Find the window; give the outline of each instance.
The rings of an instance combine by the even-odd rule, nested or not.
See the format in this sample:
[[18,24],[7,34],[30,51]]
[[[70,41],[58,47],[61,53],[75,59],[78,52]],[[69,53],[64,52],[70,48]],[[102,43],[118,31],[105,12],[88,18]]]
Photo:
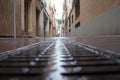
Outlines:
[[75,9],[76,18],[79,17],[80,13],[80,0],[76,0]]
[[72,16],[72,24],[73,22],[73,14]]
[[39,36],[39,16],[40,12],[39,8],[36,7],[36,36]]
[[69,16],[69,28],[71,25],[71,18]]
[[80,27],[80,21],[75,24],[75,28]]
[[64,19],[63,22],[64,24]]
[[24,0],[24,22],[25,20],[24,24],[25,22],[24,26],[24,30],[25,34],[29,32],[28,29],[29,31],[29,25],[28,27],[29,21],[29,14],[30,8],[31,0]]
[[71,32],[71,29],[69,29],[69,32]]

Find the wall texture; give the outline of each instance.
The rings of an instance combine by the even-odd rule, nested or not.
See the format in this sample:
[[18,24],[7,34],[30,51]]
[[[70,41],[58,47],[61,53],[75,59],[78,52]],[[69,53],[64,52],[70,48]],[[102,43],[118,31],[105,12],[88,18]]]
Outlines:
[[[41,26],[40,21],[43,21],[43,18],[42,20],[40,15],[41,13],[41,5],[40,0],[27,0],[25,1],[29,1],[30,2],[28,6],[28,13],[25,12],[25,4],[26,5],[28,5],[24,3],[25,0],[15,0],[17,1],[16,4],[16,30],[17,36],[21,36],[20,37],[24,36],[28,36],[32,37],[37,36],[41,36],[42,32],[41,34],[42,29],[41,31]],[[0,0],[0,36],[2,37],[7,36],[5,37],[9,36],[11,36],[9,37],[13,36],[14,32],[14,0]],[[38,30],[39,28],[38,32],[39,31],[38,35],[36,35],[37,26],[35,25],[37,25],[36,12],[37,8],[39,11],[39,15],[37,16],[38,18]],[[27,14],[27,23],[25,23],[25,13]],[[28,29],[26,32],[25,29],[25,24],[27,24]]]
[[98,16],[90,21],[83,25],[82,25],[76,29],[72,31],[69,35],[70,36],[74,36],[75,38],[75,36],[79,37],[83,36],[87,36],[102,35],[120,35],[120,6],[119,6],[115,8],[114,8],[109,11],[104,13],[104,14]]
[[80,0],[80,17],[81,25],[86,23],[87,22],[88,22],[93,19],[97,16],[98,16],[110,10],[115,7],[120,5],[120,0]]
[[[13,36],[13,32],[14,22],[14,16],[13,12],[14,8],[14,0],[0,0],[0,36]],[[16,20],[17,26],[16,24],[17,28],[17,34],[19,37],[22,33],[21,28],[22,25],[20,24],[22,23],[21,16],[21,1],[23,0],[15,0],[17,1],[17,5],[16,9],[17,7],[16,11],[17,9],[16,17],[17,15],[16,19],[18,20]]]

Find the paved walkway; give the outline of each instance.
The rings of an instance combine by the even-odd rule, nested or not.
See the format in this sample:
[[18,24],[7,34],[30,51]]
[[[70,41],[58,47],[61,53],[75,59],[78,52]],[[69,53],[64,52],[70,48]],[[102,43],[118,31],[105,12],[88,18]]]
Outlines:
[[70,38],[70,40],[82,43],[88,45],[95,47],[101,50],[108,50],[116,53],[120,53],[120,36],[119,35],[117,36],[112,35],[114,36],[105,35],[107,36],[98,36],[86,37],[74,38]]
[[[101,50],[108,50],[113,52],[120,53],[120,36],[101,36],[95,37],[91,36],[93,37],[87,37],[73,38],[65,38],[63,39],[68,39],[68,41],[71,41],[75,42],[75,41],[88,45],[95,47]],[[22,39],[24,38],[13,39],[7,38],[9,39],[3,38],[1,39],[0,40],[0,52],[4,52],[5,51],[14,49],[24,46],[31,45],[31,44],[43,41],[50,41],[58,38],[30,38]]]
[[50,41],[52,39],[54,40],[54,38],[49,39],[50,38],[19,38],[15,39],[11,38],[0,38],[0,52],[4,52],[10,50],[16,49],[21,47],[30,45],[36,43],[43,41]]

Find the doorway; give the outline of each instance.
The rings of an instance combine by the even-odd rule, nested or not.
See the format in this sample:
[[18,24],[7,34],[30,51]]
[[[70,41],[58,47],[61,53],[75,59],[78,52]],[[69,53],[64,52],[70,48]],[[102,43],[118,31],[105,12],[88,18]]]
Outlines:
[[36,10],[36,36],[39,36],[40,31],[39,33],[40,29],[39,31],[40,28],[39,27],[39,17],[40,11],[37,7]]
[[29,29],[28,27],[29,21],[29,12],[31,0],[24,0],[24,22],[25,20],[24,25],[24,31],[25,35],[28,34],[29,30],[28,32]]

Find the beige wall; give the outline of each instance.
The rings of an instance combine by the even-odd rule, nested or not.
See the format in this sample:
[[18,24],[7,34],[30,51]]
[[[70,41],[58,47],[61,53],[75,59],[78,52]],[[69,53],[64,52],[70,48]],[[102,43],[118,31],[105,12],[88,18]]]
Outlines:
[[44,23],[43,20],[44,22],[44,17],[42,16],[44,16],[43,12],[43,8],[40,13],[40,19],[39,17],[40,25],[40,37],[44,37]]
[[[70,27],[72,32],[71,31],[70,35],[74,36],[78,35],[76,36],[82,36],[99,35],[116,35],[114,34],[118,35],[120,31],[119,26],[120,25],[119,22],[120,21],[119,18],[119,9],[115,10],[114,9],[120,6],[120,0],[80,0],[80,16],[76,18],[75,17],[75,5],[73,8],[71,12],[67,18],[65,19],[67,23],[67,32],[69,32]],[[69,20],[68,20],[73,14],[73,24],[71,21],[71,25],[69,28]],[[80,20],[80,26],[77,28],[75,28],[75,24],[79,22]],[[69,33],[66,34],[69,35]],[[66,15],[68,15],[67,13]],[[66,28],[66,25],[65,26]]]
[[120,0],[80,0],[80,19],[81,25],[86,23],[87,22],[88,22],[93,19],[97,16],[98,16],[112,9],[112,8],[117,6],[120,5]]
[[[80,17],[82,16],[78,16],[76,19],[75,11],[75,7],[74,6],[69,16],[71,17],[71,27],[70,25],[71,31],[75,29],[75,24],[80,21]],[[73,24],[72,21],[72,14],[73,16]],[[68,32],[69,30],[69,24],[68,26]],[[81,13],[80,12],[80,14],[81,14]]]
[[75,5],[73,8],[71,12],[68,17],[71,17],[73,14],[73,24],[71,21],[71,25],[69,28],[69,20],[67,20],[68,25],[67,26],[67,32],[69,32],[70,27],[71,29],[71,31],[75,29],[75,24],[80,21],[80,26],[87,23],[92,20],[96,18],[96,17],[101,15],[111,10],[111,9],[120,5],[120,0],[80,0],[80,16],[76,18],[75,17]]
[[[120,35],[120,21],[119,23],[120,19],[120,0],[80,0],[80,16],[76,19],[74,21],[73,25],[75,28],[75,24],[79,21],[80,21],[80,25],[78,28],[71,30],[73,31],[69,34],[66,35],[71,36],[77,37],[86,36],[91,36],[106,35]],[[75,8],[74,7],[71,14],[76,14],[74,13]]]
[[[39,0],[31,0],[31,1],[28,12],[29,14],[28,14],[28,33],[25,33],[24,35],[33,36],[33,37],[36,36],[36,8],[38,8],[41,11],[41,7],[39,6],[40,4]],[[39,27],[40,27],[40,24],[39,24]],[[40,23],[40,22],[39,23]],[[39,29],[40,29],[40,28]]]
[[49,9],[50,7],[49,16],[49,37],[55,37],[57,31],[56,30],[56,18],[55,20],[56,11],[55,6],[51,3],[53,3],[53,0],[50,0],[50,4]]
[[[0,0],[0,36],[13,36],[13,32],[14,22],[14,18],[13,9],[14,11],[13,6],[14,5],[13,2],[14,0]],[[20,24],[22,23],[21,16],[21,1],[23,0],[16,0],[17,1],[17,5],[16,9],[17,7],[16,11],[17,9],[16,17],[17,15],[16,19],[18,20],[16,20],[17,26],[16,24],[17,28],[17,34],[19,37],[22,33],[21,28],[22,25]]]
[[120,6],[119,6],[115,8],[110,10],[110,11],[107,12],[99,16],[98,16],[92,20],[83,25],[82,25],[76,29],[72,31],[69,35],[76,37],[79,37],[92,36],[107,35],[120,35]]
[[[24,17],[25,19],[24,14],[25,14],[24,9],[25,5],[24,4],[24,0],[15,0],[17,1],[16,8],[16,30],[17,36],[34,36],[32,37],[36,36],[36,6],[40,11],[41,13],[41,8],[40,1],[38,0],[31,0],[29,7],[28,14],[28,31],[26,34],[25,29],[25,21]],[[13,14],[14,10],[14,0],[0,0],[0,36],[13,36],[13,31],[14,33],[13,29],[14,25],[14,12]],[[40,15],[39,18],[39,29],[41,28],[40,23]],[[41,34],[40,32],[39,34]]]

